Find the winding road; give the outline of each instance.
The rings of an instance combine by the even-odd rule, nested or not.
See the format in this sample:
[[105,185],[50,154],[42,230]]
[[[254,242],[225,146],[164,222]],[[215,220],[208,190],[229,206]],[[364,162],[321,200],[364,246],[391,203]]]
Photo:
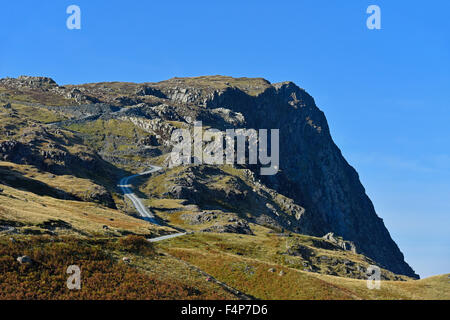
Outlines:
[[[131,189],[130,180],[137,177],[151,174],[157,172],[163,168],[156,166],[150,166],[150,170],[134,175],[122,178],[119,183],[118,187],[122,190],[123,193],[126,198],[130,199],[137,211],[143,219],[153,224],[157,225],[161,225],[157,220],[154,214],[148,209]],[[157,238],[149,239],[150,242],[155,242],[164,240],[176,237],[185,235],[187,233],[178,233],[162,236]]]
[[[134,175],[127,177],[121,179],[118,186],[123,192],[125,197],[131,200],[134,206],[143,219],[152,223],[156,225],[161,225],[156,219],[155,215],[152,213],[132,191],[131,186],[128,182],[134,178],[154,173],[162,169],[161,167],[154,166],[150,166],[150,170]],[[183,263],[193,270],[199,273],[203,276],[206,277],[207,281],[211,281],[215,283],[220,286],[228,292],[233,294],[240,299],[247,300],[252,300],[256,298],[245,294],[234,288],[229,286],[225,283],[218,280],[209,274],[181,259],[171,256],[173,258]],[[150,239],[146,239],[150,242],[156,242],[165,240],[185,235],[189,233],[184,232],[182,233],[178,233],[166,235]]]

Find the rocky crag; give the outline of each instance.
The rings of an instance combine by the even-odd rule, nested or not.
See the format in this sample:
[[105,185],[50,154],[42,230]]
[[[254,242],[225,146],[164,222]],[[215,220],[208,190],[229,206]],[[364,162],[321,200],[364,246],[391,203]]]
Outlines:
[[[95,162],[95,167],[105,162],[110,166],[136,170],[149,163],[157,163],[167,168],[143,185],[142,192],[159,199],[185,199],[188,205],[197,207],[196,215],[219,211],[225,213],[232,225],[215,224],[204,228],[205,232],[231,232],[251,234],[251,227],[246,223],[255,223],[281,230],[321,237],[341,248],[366,255],[380,266],[397,274],[417,278],[375,210],[354,168],[349,165],[333,141],[325,116],[308,93],[291,82],[273,84],[263,79],[235,78],[218,76],[191,78],[176,78],[156,83],[101,83],[60,86],[50,78],[27,77],[0,79],[0,108],[4,114],[14,117],[15,105],[23,105],[41,109],[59,115],[44,125],[22,124],[30,129],[34,140],[27,139],[22,129],[3,126],[0,138],[0,159],[16,162],[36,163],[53,169],[55,173],[72,163],[85,168],[83,161]],[[176,128],[192,128],[194,121],[202,121],[204,126],[224,130],[231,128],[280,129],[280,171],[274,176],[259,176],[259,166],[238,166],[231,168],[208,166],[192,166],[169,169],[167,156],[171,149],[170,136]],[[68,133],[76,132],[76,139],[82,139],[89,149],[74,151],[57,139],[63,139]],[[36,140],[46,139],[51,150],[45,150]],[[101,183],[112,195],[115,191],[106,183]],[[235,212],[236,218],[227,216]],[[109,203],[113,199],[106,194]]]

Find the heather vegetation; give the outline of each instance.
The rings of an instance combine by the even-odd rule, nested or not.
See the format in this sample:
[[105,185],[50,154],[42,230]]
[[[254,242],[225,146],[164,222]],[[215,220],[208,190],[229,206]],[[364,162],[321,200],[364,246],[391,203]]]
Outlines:
[[[85,240],[70,238],[31,237],[31,238],[14,240],[0,239],[0,299],[152,299],[213,299],[230,298],[230,295],[217,288],[201,288],[173,278],[162,279],[160,275],[143,270],[131,264],[124,263],[114,257],[114,254],[126,254],[132,252],[148,260],[157,259],[156,254],[152,248],[150,243],[139,237],[127,237],[118,242],[105,239],[93,239]],[[82,284],[81,290],[68,290],[66,283],[68,276],[66,270],[69,265],[77,265],[81,268]],[[26,255],[32,260],[28,263],[19,263],[15,258]]]

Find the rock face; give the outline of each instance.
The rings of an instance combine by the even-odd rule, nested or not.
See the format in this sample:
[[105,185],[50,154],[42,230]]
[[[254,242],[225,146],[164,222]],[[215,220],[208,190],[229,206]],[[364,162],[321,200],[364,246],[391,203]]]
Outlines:
[[393,272],[413,277],[418,277],[405,261],[403,255],[396,244],[392,239],[381,218],[377,216],[373,204],[366,194],[355,169],[349,165],[332,139],[324,113],[316,105],[314,100],[308,93],[291,82],[273,84],[257,96],[251,96],[236,88],[228,88],[216,93],[207,102],[208,109],[224,106],[243,115],[246,120],[246,128],[280,129],[280,167],[282,171],[276,175],[261,178],[268,186],[293,199],[307,210],[299,220],[300,232],[320,237],[331,232],[355,244],[358,251],[366,255]]

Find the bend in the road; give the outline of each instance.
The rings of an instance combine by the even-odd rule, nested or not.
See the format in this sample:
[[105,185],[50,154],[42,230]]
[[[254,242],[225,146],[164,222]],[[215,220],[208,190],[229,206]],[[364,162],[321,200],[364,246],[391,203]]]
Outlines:
[[[121,190],[126,198],[130,199],[130,200],[137,211],[142,218],[150,223],[161,226],[156,219],[155,215],[147,208],[131,189],[130,180],[139,176],[147,175],[158,171],[163,168],[155,166],[149,166],[152,168],[149,170],[141,173],[126,177],[122,178],[119,182],[118,186]],[[177,233],[156,238],[148,240],[151,242],[155,242],[164,240],[169,239],[187,234],[185,233]]]

